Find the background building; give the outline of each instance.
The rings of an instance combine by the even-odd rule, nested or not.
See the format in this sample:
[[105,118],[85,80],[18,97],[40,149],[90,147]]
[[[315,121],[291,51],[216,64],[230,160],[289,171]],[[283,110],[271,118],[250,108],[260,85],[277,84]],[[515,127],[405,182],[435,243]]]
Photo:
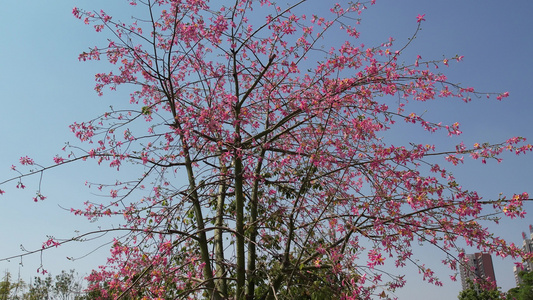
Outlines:
[[460,267],[461,282],[463,290],[471,288],[470,287],[468,282],[469,280],[473,281],[477,279],[489,280],[493,282],[496,287],[496,280],[492,260],[491,255],[487,253],[476,253],[474,254],[467,254],[468,262]]
[[[525,233],[526,232],[522,232],[523,241],[523,245],[522,250],[527,253],[533,253],[533,225],[529,226],[530,233],[530,237],[528,239],[527,237]],[[515,266],[513,271],[517,287],[522,282],[519,276],[519,272],[523,270],[527,272],[529,272],[533,271],[533,261],[529,261],[526,263],[524,263],[524,268],[520,268],[516,266]]]

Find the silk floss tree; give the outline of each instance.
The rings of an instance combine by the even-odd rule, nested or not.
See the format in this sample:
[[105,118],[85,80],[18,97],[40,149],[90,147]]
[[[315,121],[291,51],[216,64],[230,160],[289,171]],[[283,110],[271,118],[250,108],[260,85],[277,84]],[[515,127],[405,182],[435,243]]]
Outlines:
[[[398,60],[407,45],[395,46],[392,39],[374,48],[359,44],[358,15],[371,3],[334,3],[329,11],[313,11],[317,1],[300,1],[279,6],[267,0],[205,1],[131,0],[135,17],[127,24],[101,11],[72,10],[75,16],[109,37],[108,42],[81,54],[79,60],[107,60],[112,66],[112,72],[96,74],[96,91],[101,94],[107,89],[129,84],[133,90],[127,103],[90,121],[70,125],[80,142],[67,157],[55,157],[56,165],[85,160],[118,169],[128,163],[142,168],[136,179],[98,186],[112,197],[108,203],[87,203],[85,208],[71,210],[76,214],[91,218],[123,216],[122,229],[130,233],[114,240],[107,265],[90,273],[88,290],[95,299],[278,299],[336,297],[343,299],[369,299],[377,295],[384,298],[405,284],[404,276],[381,272],[379,266],[390,260],[397,268],[413,263],[430,283],[441,284],[436,274],[412,258],[413,243],[427,243],[443,251],[444,263],[455,271],[463,258],[456,242],[463,240],[471,246],[503,256],[524,256],[520,249],[491,234],[477,222],[488,214],[500,213],[510,217],[523,217],[522,201],[529,200],[527,193],[485,201],[474,191],[463,190],[444,165],[461,163],[463,155],[482,160],[497,159],[505,150],[519,154],[532,149],[520,136],[495,144],[458,145],[455,149],[439,149],[434,145],[419,144],[393,145],[383,135],[401,120],[437,134],[460,135],[459,124],[439,124],[410,111],[409,104],[439,98],[458,98],[467,102],[477,91],[450,83],[444,74],[434,72],[436,66],[462,60],[460,56],[430,62],[416,56],[409,65]],[[425,16],[413,20],[413,29],[419,30]],[[44,248],[63,243],[50,238]],[[32,159],[25,157],[20,163],[33,166]],[[509,94],[493,94],[499,101]],[[18,183],[31,172],[16,177]],[[48,167],[37,167],[38,174]]]

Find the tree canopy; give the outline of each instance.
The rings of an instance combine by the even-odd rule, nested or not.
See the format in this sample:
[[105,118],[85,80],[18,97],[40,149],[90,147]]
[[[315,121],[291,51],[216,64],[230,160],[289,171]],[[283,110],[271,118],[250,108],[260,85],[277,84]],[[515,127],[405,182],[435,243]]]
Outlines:
[[50,274],[40,276],[36,276],[27,285],[23,280],[19,278],[15,281],[12,280],[12,276],[10,272],[6,271],[4,276],[0,284],[0,299],[5,300],[47,300],[51,299],[64,300],[73,300],[94,299],[82,292],[83,287],[81,280],[75,276],[74,269],[68,272],[64,271],[54,277]]
[[[475,191],[463,189],[446,166],[461,164],[465,156],[485,162],[492,159],[500,161],[504,151],[522,154],[532,149],[521,136],[491,143],[460,144],[452,149],[440,149],[437,145],[412,143],[392,144],[384,134],[396,126],[419,126],[424,130],[445,136],[461,135],[459,123],[441,124],[411,110],[410,104],[441,98],[456,98],[469,103],[478,94],[474,89],[450,82],[436,67],[462,60],[461,56],[426,61],[419,57],[399,59],[410,43],[398,45],[391,39],[373,47],[359,44],[359,14],[372,3],[335,3],[328,12],[313,9],[318,1],[301,1],[280,6],[267,0],[211,1],[131,0],[136,14],[129,23],[115,18],[102,10],[73,9],[74,16],[106,35],[107,42],[80,54],[79,60],[107,60],[112,71],[95,74],[97,94],[128,84],[133,91],[130,98],[91,120],[72,124],[70,128],[80,143],[66,146],[67,154],[54,157],[55,166],[42,166],[26,155],[20,159],[19,175],[12,180],[21,188],[25,178],[68,163],[91,161],[119,170],[116,182],[88,183],[109,197],[109,201],[87,202],[85,208],[73,208],[72,213],[92,219],[117,216],[123,218],[122,226],[101,231],[127,232],[114,240],[107,265],[91,272],[89,289],[94,298],[267,299],[319,299],[325,295],[347,299],[385,298],[405,284],[405,277],[379,269],[389,259],[395,267],[417,266],[424,280],[441,285],[436,273],[412,257],[413,243],[429,244],[442,251],[442,261],[455,272],[464,254],[456,241],[502,256],[524,257],[519,248],[490,233],[479,220],[498,220],[490,216],[523,217],[522,202],[530,199],[526,192],[485,200]],[[413,19],[414,38],[425,20],[422,14]],[[42,248],[57,247],[65,242],[50,237]],[[491,97],[501,100],[509,94],[499,92]],[[46,199],[39,189],[34,201]]]
[[493,287],[489,288],[485,287],[477,282],[475,283],[470,280],[469,283],[469,288],[465,290],[462,290],[458,296],[458,300],[498,300],[503,299],[502,294],[497,288]]
[[507,299],[512,300],[533,300],[533,272],[528,272],[524,270],[519,273],[522,282],[515,288],[509,290],[507,294]]

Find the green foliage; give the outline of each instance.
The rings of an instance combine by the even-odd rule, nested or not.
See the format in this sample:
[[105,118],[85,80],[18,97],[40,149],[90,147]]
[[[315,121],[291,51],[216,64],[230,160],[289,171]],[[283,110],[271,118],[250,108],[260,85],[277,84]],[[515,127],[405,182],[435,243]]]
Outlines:
[[45,300],[51,299],[52,289],[52,282],[53,280],[51,274],[43,278],[39,277],[34,277],[33,284],[29,288],[29,292],[24,294],[26,300]]
[[488,290],[483,288],[480,284],[476,283],[475,284],[471,281],[469,281],[470,288],[465,290],[461,291],[458,297],[459,300],[499,300],[503,299],[500,291],[496,288]]
[[522,283],[518,287],[510,289],[507,294],[507,299],[512,300],[533,300],[533,272],[527,272],[523,271],[518,274],[522,278]]
[[28,285],[20,279],[16,281],[12,281],[12,275],[7,270],[0,284],[0,300],[85,300],[94,299],[87,295],[83,292],[82,283],[75,276],[74,270],[70,270],[69,272],[62,271],[60,275],[53,277],[50,274],[44,277],[35,276]]
[[[55,282],[53,287],[53,291],[57,298],[65,300],[70,299],[75,299],[81,294],[82,290],[82,284],[76,281],[75,274],[72,268],[68,273],[63,270],[60,275],[55,276]],[[74,298],[70,296],[74,296]]]
[[25,287],[25,283],[20,279],[19,279],[15,282],[11,282],[11,275],[7,270],[1,282],[0,283],[0,300],[17,299],[21,299],[18,295],[23,289]]
[[3,299],[8,299],[9,296],[11,292],[11,285],[10,278],[11,276],[9,272],[6,272],[6,273],[2,281],[1,283],[0,281],[0,299],[5,300]]

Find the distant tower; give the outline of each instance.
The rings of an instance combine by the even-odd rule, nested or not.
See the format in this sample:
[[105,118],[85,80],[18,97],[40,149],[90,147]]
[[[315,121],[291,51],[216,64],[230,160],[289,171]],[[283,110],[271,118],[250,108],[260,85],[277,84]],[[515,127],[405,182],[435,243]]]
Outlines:
[[[522,233],[523,241],[523,245],[522,250],[527,253],[533,253],[533,225],[529,225],[530,234],[530,238],[526,238],[526,234],[524,232]],[[515,278],[516,284],[518,285],[522,282],[520,277],[519,276],[519,272],[523,270],[527,272],[529,272],[533,271],[533,261],[530,261],[524,264],[524,268],[519,268],[515,266],[513,270]]]
[[460,267],[461,282],[463,290],[469,289],[470,287],[468,283],[469,279],[473,281],[476,279],[491,280],[496,286],[496,281],[491,255],[487,253],[477,253],[473,254],[467,254],[468,261],[466,265]]

